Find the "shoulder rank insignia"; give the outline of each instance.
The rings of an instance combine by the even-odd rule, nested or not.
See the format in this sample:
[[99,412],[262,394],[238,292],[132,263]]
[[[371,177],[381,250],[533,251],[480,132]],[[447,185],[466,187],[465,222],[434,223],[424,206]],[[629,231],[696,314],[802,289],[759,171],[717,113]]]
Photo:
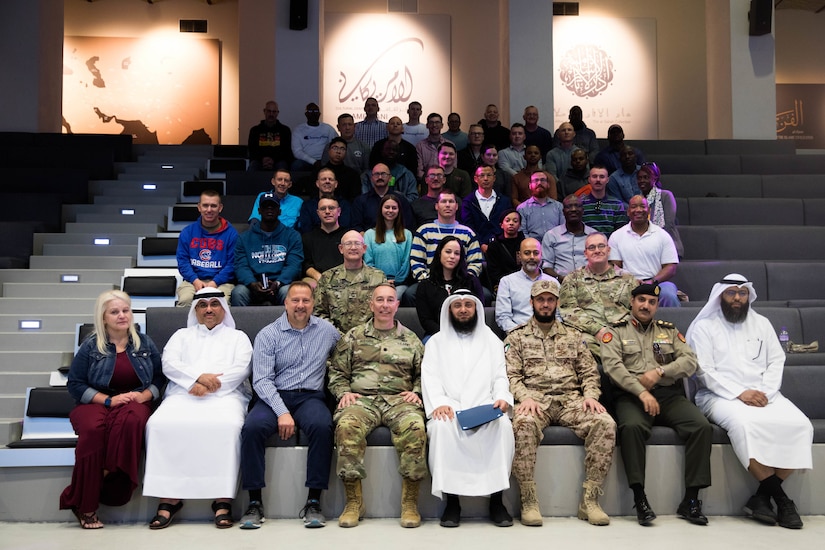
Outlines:
[[613,323],[612,322],[612,326],[617,327],[623,326],[627,324],[630,318],[626,317],[622,319]]
[[677,335],[677,337],[682,343],[686,343],[686,340],[684,336],[680,331]]
[[674,324],[670,322],[662,320],[656,320],[656,323],[660,326],[667,328],[674,328]]
[[602,337],[602,343],[606,344],[612,341],[613,337],[612,333],[610,332],[605,332]]

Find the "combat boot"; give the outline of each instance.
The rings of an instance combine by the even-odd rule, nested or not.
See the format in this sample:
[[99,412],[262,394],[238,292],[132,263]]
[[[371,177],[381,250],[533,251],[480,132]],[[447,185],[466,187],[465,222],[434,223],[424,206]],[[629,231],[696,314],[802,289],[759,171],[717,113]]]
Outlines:
[[339,526],[344,527],[356,527],[365,514],[365,506],[363,501],[361,479],[344,480],[346,499],[345,506],[339,518]]
[[417,505],[420,481],[414,481],[403,477],[402,484],[401,513],[400,523],[402,527],[409,528],[420,527],[421,520]]
[[519,482],[521,497],[521,523],[526,526],[542,526],[543,522],[537,497],[536,489],[536,485],[534,481]]
[[593,525],[608,525],[610,522],[609,517],[600,506],[598,502],[598,497],[604,493],[599,484],[592,481],[585,481],[583,485],[583,491],[581,500],[578,511],[578,518],[587,521]]

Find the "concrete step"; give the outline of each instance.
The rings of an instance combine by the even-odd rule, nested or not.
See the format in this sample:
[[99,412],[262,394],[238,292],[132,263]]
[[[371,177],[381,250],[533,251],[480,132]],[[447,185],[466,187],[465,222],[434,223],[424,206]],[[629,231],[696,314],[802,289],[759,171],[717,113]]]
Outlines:
[[136,197],[143,196],[162,196],[171,195],[178,196],[181,186],[179,181],[173,181],[153,182],[154,189],[147,187],[144,182],[138,181],[102,180],[89,181],[89,195],[92,197],[98,195],[111,195],[132,196]]
[[92,323],[94,318],[93,311],[89,310],[88,314],[83,315],[79,314],[63,314],[57,313],[32,315],[27,313],[21,314],[0,314],[0,332],[11,332],[19,330],[19,320],[39,320],[41,324],[40,332],[75,332],[77,323]]
[[86,298],[73,298],[64,297],[60,298],[0,298],[0,313],[5,314],[23,314],[35,316],[41,314],[52,314],[56,313],[67,314],[86,314],[93,313],[94,307],[94,299]]
[[5,393],[0,395],[0,418],[22,419],[25,412],[25,394],[9,394]]
[[140,175],[150,178],[156,176],[160,176],[175,175],[185,180],[191,174],[198,174],[206,168],[206,161],[200,162],[196,161],[184,162],[180,161],[164,162],[160,161],[154,162],[127,164],[120,164],[116,163],[115,170],[118,176],[126,174],[131,175]]
[[5,446],[10,442],[19,440],[22,432],[22,422],[20,417],[16,418],[0,418],[0,446]]
[[35,351],[4,351],[0,352],[0,372],[5,371],[30,372],[50,372],[63,366],[67,366],[71,364],[73,357],[73,352],[69,351],[48,351],[39,350]]
[[59,298],[69,295],[74,298],[83,298],[96,299],[102,292],[120,287],[119,282],[118,284],[108,283],[77,283],[57,285],[50,283],[5,283],[3,286],[3,297],[10,298]]
[[[2,269],[0,272],[0,284],[21,282],[38,283],[73,284],[61,282],[61,275],[66,274],[66,270],[50,269]],[[80,270],[74,270],[73,274],[79,276],[79,283],[90,283],[109,282],[119,284],[121,277],[123,273],[123,269],[114,269],[110,270],[102,269],[84,269]]]
[[104,257],[94,256],[63,256],[63,257],[51,255],[52,256],[30,256],[30,269],[40,269],[59,270],[65,273],[75,273],[81,270],[94,269],[100,270],[105,269],[118,269],[118,270],[135,267],[137,261],[131,255],[121,256],[112,255]]
[[82,223],[106,223],[110,224],[129,223],[156,224],[161,227],[166,227],[166,217],[165,213],[159,214],[147,215],[149,214],[125,216],[118,214],[111,215],[109,214],[78,214],[74,221]]
[[[83,204],[64,204],[62,207],[62,215],[64,222],[74,222],[79,214],[102,214],[123,216],[125,222],[129,223],[129,219],[133,216],[165,214],[168,208],[169,204],[151,205],[133,205],[123,206],[117,205]],[[123,213],[124,209],[134,212],[131,214]]]
[[183,159],[195,157],[210,158],[213,152],[213,145],[170,145],[148,144],[141,144],[139,145],[133,145],[133,152],[135,153],[137,162],[146,162],[153,158],[168,159],[174,159],[179,158]]
[[74,342],[75,336],[74,331],[70,332],[38,332],[15,331],[13,332],[0,332],[0,349],[7,351],[22,351],[34,349],[44,351],[65,351],[74,349]]
[[97,195],[93,197],[93,203],[97,205],[119,205],[124,208],[137,207],[144,205],[164,204],[167,206],[171,206],[175,204],[176,200],[172,199],[168,196],[156,195],[139,195],[134,198],[128,197],[105,195]]
[[49,386],[50,372],[16,372],[0,372],[0,387],[3,388],[3,392],[16,395],[17,394],[25,395],[27,388],[32,387]]
[[108,257],[113,256],[117,257],[130,256],[136,258],[138,249],[136,241],[133,245],[119,245],[99,246],[93,245],[45,244],[43,247],[43,256],[69,256],[100,257]]
[[[56,245],[87,245],[102,246],[125,245],[137,245],[140,237],[149,236],[146,234],[142,234],[114,232],[113,233],[103,232],[97,232],[93,233],[35,233],[33,236],[33,254],[37,255],[43,253],[43,248],[45,244]],[[97,245],[95,241],[99,239],[108,239],[108,245]],[[153,231],[150,236],[154,236],[157,233]],[[108,227],[115,227],[111,225]]]
[[192,173],[182,174],[173,173],[169,174],[117,174],[117,181],[130,181],[146,183],[169,182],[180,182],[180,181],[193,179],[199,175],[196,171]]
[[99,233],[112,234],[119,233],[123,233],[139,235],[149,235],[153,236],[160,230],[160,226],[155,223],[136,223],[126,222],[114,224],[108,223],[83,223],[71,222],[65,224],[65,232],[68,234],[81,233],[79,234]]

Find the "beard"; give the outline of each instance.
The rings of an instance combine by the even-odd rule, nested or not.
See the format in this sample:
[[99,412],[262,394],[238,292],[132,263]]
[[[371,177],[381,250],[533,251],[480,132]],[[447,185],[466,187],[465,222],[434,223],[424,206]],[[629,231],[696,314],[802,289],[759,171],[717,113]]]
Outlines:
[[744,322],[749,310],[749,303],[744,303],[739,310],[734,309],[731,304],[723,301],[721,303],[721,310],[725,319],[730,323],[737,324]]
[[543,315],[537,312],[534,312],[534,316],[537,322],[542,323],[552,323],[555,319],[555,309],[551,314],[547,315]]
[[478,321],[478,314],[476,311],[471,318],[466,321],[461,321],[455,318],[451,312],[450,317],[450,321],[452,326],[458,333],[463,334],[468,334],[472,333],[476,326]]

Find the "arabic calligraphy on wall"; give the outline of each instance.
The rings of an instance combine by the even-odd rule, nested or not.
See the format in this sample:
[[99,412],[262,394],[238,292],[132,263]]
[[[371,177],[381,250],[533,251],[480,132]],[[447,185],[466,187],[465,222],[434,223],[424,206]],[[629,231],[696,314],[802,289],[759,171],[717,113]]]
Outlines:
[[825,148],[825,84],[777,84],[776,89],[777,106],[776,113],[776,134],[778,140],[794,140],[798,149],[818,149]]

